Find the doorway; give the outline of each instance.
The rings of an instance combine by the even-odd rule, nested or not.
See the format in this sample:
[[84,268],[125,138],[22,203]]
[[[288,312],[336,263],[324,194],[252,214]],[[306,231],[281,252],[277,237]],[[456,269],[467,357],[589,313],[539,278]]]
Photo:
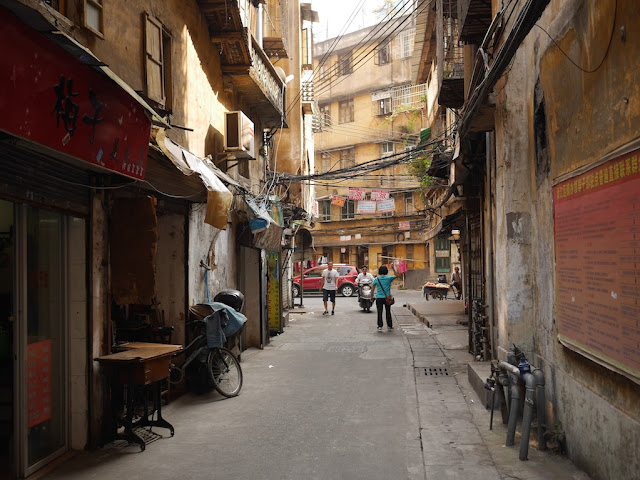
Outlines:
[[[68,450],[69,412],[68,376],[69,377],[67,308],[69,295],[67,271],[67,237],[69,217],[32,206],[0,200],[0,361],[3,370],[0,385],[0,441],[4,444],[0,456],[0,479],[20,478],[29,475]],[[85,222],[80,220],[82,230]]]

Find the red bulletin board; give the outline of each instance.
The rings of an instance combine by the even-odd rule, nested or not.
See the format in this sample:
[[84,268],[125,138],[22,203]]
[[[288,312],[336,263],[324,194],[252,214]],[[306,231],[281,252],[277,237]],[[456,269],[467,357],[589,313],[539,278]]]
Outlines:
[[27,401],[28,429],[51,418],[52,414],[52,408],[51,353],[52,343],[50,339],[29,344],[27,350]]
[[559,339],[565,345],[640,382],[640,149],[618,157],[558,184],[553,188],[558,320]]

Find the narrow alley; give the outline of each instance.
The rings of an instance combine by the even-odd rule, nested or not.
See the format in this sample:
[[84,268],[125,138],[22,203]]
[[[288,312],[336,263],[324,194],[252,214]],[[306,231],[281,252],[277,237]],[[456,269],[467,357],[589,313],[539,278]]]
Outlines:
[[[215,392],[198,396],[188,393],[168,405],[162,414],[177,428],[173,438],[164,429],[154,430],[163,436],[149,444],[144,452],[121,440],[93,452],[82,452],[41,477],[46,480],[71,479],[110,479],[126,473],[128,479],[328,479],[438,479],[559,478],[588,479],[564,457],[538,452],[532,444],[529,462],[519,462],[517,447],[504,448],[504,429],[494,417],[494,430],[489,432],[489,414],[467,381],[467,364],[470,359],[464,340],[468,329],[457,322],[462,315],[461,302],[423,302],[418,291],[398,291],[393,309],[394,331],[376,332],[376,314],[358,310],[356,298],[337,297],[336,315],[323,316],[320,296],[305,297],[304,308],[289,314],[289,326],[264,350],[243,351],[244,388],[237,398],[225,399]],[[431,317],[431,329],[414,316],[405,304]],[[445,372],[445,377],[424,374],[429,367]]]

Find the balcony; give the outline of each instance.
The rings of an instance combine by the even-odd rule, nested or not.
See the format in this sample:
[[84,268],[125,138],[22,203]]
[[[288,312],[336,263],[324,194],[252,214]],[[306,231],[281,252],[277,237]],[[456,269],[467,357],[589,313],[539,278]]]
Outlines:
[[441,72],[442,84],[439,96],[439,104],[451,108],[460,108],[464,103],[464,52],[463,47],[459,42],[459,28],[457,2],[459,0],[443,0],[443,8],[441,20],[443,27],[442,47],[439,56]]
[[458,9],[460,24],[460,39],[462,42],[480,45],[492,21],[492,16],[491,1],[487,0],[459,0]]
[[223,75],[230,77],[233,88],[248,106],[252,106],[252,114],[260,118],[265,127],[280,127],[284,111],[285,87],[263,49],[256,41],[249,28],[257,16],[255,7],[250,0],[198,0],[198,4],[207,22],[212,43],[220,54],[222,71]]
[[288,25],[286,21],[288,9],[288,0],[267,0],[264,9],[264,27],[263,48],[266,54],[270,57],[286,58],[288,55]]

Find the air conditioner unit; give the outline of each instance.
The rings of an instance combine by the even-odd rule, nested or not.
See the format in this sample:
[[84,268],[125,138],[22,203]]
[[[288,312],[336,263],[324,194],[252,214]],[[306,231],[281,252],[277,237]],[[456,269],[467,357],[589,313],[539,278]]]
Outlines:
[[254,123],[241,111],[225,112],[225,125],[224,148],[225,153],[232,155],[239,159],[255,159]]

